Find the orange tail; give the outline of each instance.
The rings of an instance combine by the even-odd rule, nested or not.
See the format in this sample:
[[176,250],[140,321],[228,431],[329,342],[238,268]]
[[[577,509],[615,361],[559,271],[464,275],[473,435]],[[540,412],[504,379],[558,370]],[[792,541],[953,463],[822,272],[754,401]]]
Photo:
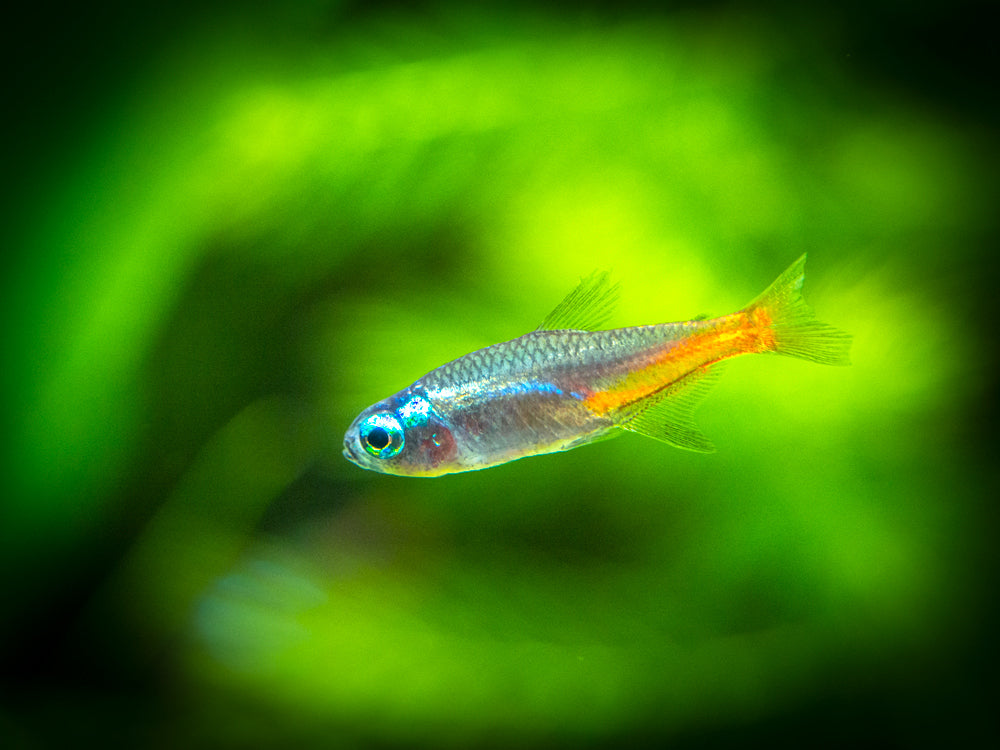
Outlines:
[[805,253],[775,280],[767,290],[746,307],[745,311],[764,310],[772,320],[771,327],[775,338],[774,352],[829,365],[850,365],[849,354],[852,338],[849,334],[820,322],[802,297],[801,291],[804,280]]

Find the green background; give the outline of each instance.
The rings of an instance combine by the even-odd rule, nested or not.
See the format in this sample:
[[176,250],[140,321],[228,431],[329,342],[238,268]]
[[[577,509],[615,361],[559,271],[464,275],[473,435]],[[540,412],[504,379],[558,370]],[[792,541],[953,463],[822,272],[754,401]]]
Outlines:
[[[82,739],[133,746],[463,746],[817,744],[859,740],[932,746],[993,736],[996,593],[995,357],[991,318],[996,239],[996,108],[991,104],[975,4],[692,4],[419,6],[317,3],[173,6],[160,12],[124,4],[29,19],[13,48],[3,289],[4,495],[0,520],[2,688],[0,743],[43,747]],[[343,433],[355,414],[448,359],[531,330],[584,274],[609,267],[623,288],[614,326],[732,312],[754,297],[803,251],[809,253],[805,294],[821,319],[855,335],[852,368],[830,368],[779,357],[744,358],[731,364],[697,417],[719,452],[700,456],[632,435],[573,451],[429,481],[365,473],[339,456]]]

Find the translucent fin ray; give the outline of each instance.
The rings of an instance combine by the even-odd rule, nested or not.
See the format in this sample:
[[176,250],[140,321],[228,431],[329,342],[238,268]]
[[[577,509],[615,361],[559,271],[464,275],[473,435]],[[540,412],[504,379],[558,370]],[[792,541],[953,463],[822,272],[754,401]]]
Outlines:
[[698,452],[714,452],[715,448],[711,441],[701,432],[694,422],[693,413],[719,377],[720,366],[716,364],[710,369],[706,367],[696,370],[681,381],[653,396],[637,406],[633,416],[627,416],[625,421],[619,424],[621,428],[668,443],[676,447]]
[[622,434],[620,430],[610,427],[604,432],[593,435],[593,434],[584,436],[573,441],[562,448],[563,451],[573,449],[585,445],[601,442],[615,438]]
[[763,309],[771,316],[775,342],[775,352],[828,365],[850,365],[849,353],[853,337],[849,334],[819,321],[804,299],[801,292],[804,280],[806,255],[802,256],[775,280],[768,289],[747,306],[746,310]]
[[540,324],[536,331],[557,330],[575,330],[588,331],[599,330],[609,319],[617,302],[619,293],[619,285],[610,283],[608,271],[600,272],[595,271],[581,281]]

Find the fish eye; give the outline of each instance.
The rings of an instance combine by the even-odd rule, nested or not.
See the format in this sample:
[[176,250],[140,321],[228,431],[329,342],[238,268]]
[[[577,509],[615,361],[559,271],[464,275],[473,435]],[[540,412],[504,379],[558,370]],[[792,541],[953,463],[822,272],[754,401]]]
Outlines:
[[387,431],[380,427],[373,427],[366,437],[366,441],[371,448],[377,451],[383,450],[390,442],[390,438]]
[[402,426],[394,414],[382,412],[374,414],[365,419],[359,427],[361,442],[366,451],[376,458],[385,459],[393,457],[401,451],[405,441]]

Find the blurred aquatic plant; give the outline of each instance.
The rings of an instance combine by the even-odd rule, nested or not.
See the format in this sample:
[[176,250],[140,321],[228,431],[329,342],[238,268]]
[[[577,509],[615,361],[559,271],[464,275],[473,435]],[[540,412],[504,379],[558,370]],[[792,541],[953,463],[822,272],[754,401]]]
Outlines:
[[[988,217],[974,152],[949,125],[851,81],[769,26],[699,15],[601,25],[527,11],[489,14],[452,11],[427,20],[401,15],[355,22],[307,44],[268,45],[231,27],[179,43],[52,187],[50,199],[23,222],[23,250],[7,297],[20,313],[4,352],[11,427],[2,533],[9,601],[30,612],[79,560],[114,559],[79,629],[94,638],[94,660],[149,663],[165,642],[180,643],[166,671],[175,690],[204,707],[169,730],[229,739],[335,732],[357,742],[583,741],[650,733],[663,737],[775,717],[841,689],[902,690],[901,706],[923,705],[911,681],[974,629],[979,584],[967,554],[984,544],[958,426],[985,384],[977,329],[952,323],[967,310],[949,290],[958,264],[938,258],[984,233]],[[611,266],[624,285],[617,325],[659,322],[738,308],[802,251],[810,251],[810,299],[822,318],[856,335],[852,370],[830,370],[782,360],[735,363],[698,417],[720,450],[708,459],[627,437],[594,448],[426,483],[366,474],[338,457],[342,432],[358,409],[456,355],[530,331],[583,273]]]

